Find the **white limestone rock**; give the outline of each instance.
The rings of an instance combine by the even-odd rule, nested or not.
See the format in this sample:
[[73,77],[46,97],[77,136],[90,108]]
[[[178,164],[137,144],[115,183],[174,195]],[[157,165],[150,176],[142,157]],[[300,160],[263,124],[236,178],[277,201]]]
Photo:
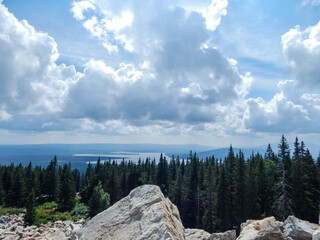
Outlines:
[[207,232],[201,229],[185,229],[185,239],[188,240],[210,240],[210,233]]
[[185,240],[184,228],[181,222],[179,213],[177,207],[171,203],[169,199],[165,198],[158,186],[150,185],[143,185],[131,191],[129,195],[116,203],[106,210],[100,213],[86,223],[82,229],[78,233],[81,240],[93,240],[98,239],[111,240],[124,240],[122,239],[131,240],[163,240],[181,240]]
[[320,240],[320,226],[318,229],[313,232],[312,236],[312,240]]
[[283,240],[285,239],[280,229],[282,222],[276,221],[277,220],[273,217],[269,217],[262,220],[251,221],[253,220],[248,221],[248,224],[244,224],[241,232],[237,240]]
[[310,223],[310,222],[299,219],[293,216],[289,216],[284,222],[283,227],[282,225],[284,235],[287,239],[300,240],[311,240],[314,232],[319,228],[319,224]]
[[231,230],[221,233],[212,233],[210,237],[210,240],[236,240],[236,230]]

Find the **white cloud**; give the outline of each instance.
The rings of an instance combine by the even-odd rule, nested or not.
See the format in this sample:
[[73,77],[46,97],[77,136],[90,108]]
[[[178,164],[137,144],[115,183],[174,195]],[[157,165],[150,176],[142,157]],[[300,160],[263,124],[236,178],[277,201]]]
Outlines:
[[320,0],[303,0],[301,3],[302,6],[309,5],[316,6],[320,6]]
[[8,113],[4,110],[0,110],[0,122],[3,121],[7,121],[11,119],[12,117],[12,115]]
[[69,117],[93,119],[100,122],[121,119],[134,125],[180,123],[190,124],[201,123],[216,123],[223,120],[218,115],[223,112],[220,105],[231,106],[236,99],[243,98],[248,92],[252,79],[249,75],[241,76],[238,72],[236,61],[225,57],[219,50],[209,47],[205,48],[201,47],[211,39],[210,31],[219,25],[221,17],[226,14],[227,1],[204,1],[196,4],[191,1],[181,1],[175,2],[158,0],[153,2],[145,1],[101,1],[97,0],[95,4],[96,14],[88,16],[83,22],[84,27],[106,47],[109,53],[117,53],[124,50],[131,52],[130,63],[119,62],[118,67],[112,67],[100,61],[92,61],[86,66],[83,78],[75,85],[71,89],[66,106],[65,116]]
[[[310,90],[304,93],[296,86],[320,86],[316,74],[319,68],[319,24],[304,31],[297,28],[290,31],[282,36],[282,44],[290,72],[296,78],[279,82],[279,90],[270,101],[259,98],[247,98],[254,80],[250,73],[239,74],[237,60],[226,57],[218,48],[210,47],[212,32],[219,24],[222,16],[226,14],[227,0],[197,2],[185,0],[175,4],[168,0],[144,1],[95,1],[73,2],[71,11],[93,37],[97,38],[112,56],[116,56],[111,64],[101,60],[91,59],[84,67],[83,73],[76,72],[75,66],[57,65],[58,53],[56,41],[47,34],[38,32],[24,20],[20,22],[0,4],[0,54],[6,58],[0,58],[0,79],[2,88],[0,90],[0,119],[2,128],[35,131],[73,131],[112,135],[150,135],[155,136],[192,134],[199,135],[213,133],[221,136],[227,134],[249,134],[253,132],[310,132],[319,130],[320,100],[319,94]],[[308,64],[300,63],[300,57]],[[117,54],[124,56],[120,61]]]
[[83,16],[84,12],[85,12],[90,9],[95,10],[94,0],[88,1],[82,1],[74,2],[72,3],[72,7],[70,11],[72,12],[75,19],[77,20],[81,20],[85,19],[84,14]]
[[42,32],[38,32],[25,20],[19,21],[10,13],[4,5],[0,4],[0,82],[1,86],[0,91],[0,111],[2,111],[2,119],[9,119],[14,118],[14,113],[19,113],[28,114],[32,113],[37,114],[44,112],[55,112],[61,110],[64,98],[66,97],[70,85],[77,81],[81,74],[77,73],[73,66],[67,66],[63,64],[58,67],[55,63],[59,56],[56,43],[53,38]]
[[320,25],[320,20],[317,25],[310,27],[303,31],[297,25],[294,29],[290,29],[286,34],[282,35],[281,41],[284,53],[286,60],[288,70],[295,78],[299,86],[304,86],[310,88],[320,88]]
[[301,92],[301,89],[297,88],[294,80],[285,80],[279,82],[278,86],[281,91],[275,94],[275,95],[270,101],[266,101],[261,98],[251,98],[247,100],[247,107],[244,113],[243,121],[246,128],[252,131],[259,132],[268,132],[297,133],[318,132],[320,129],[318,122],[320,121],[320,95],[318,94]]

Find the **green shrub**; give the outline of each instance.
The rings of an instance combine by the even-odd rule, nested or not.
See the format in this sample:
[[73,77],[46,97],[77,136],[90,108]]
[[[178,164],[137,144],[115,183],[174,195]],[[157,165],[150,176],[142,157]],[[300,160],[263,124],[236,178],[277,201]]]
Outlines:
[[54,201],[50,202],[46,202],[41,205],[38,206],[38,209],[57,209],[58,207],[58,203],[57,203]]
[[24,213],[22,212],[26,209],[22,208],[0,208],[0,216],[4,215],[8,215],[17,214]]

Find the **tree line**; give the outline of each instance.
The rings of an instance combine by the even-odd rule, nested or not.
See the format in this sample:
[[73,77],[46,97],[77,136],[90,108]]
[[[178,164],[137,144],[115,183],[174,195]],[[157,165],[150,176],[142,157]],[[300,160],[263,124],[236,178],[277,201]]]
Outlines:
[[272,215],[281,220],[292,214],[299,218],[313,222],[317,222],[319,213],[320,155],[315,162],[303,141],[295,140],[293,152],[291,155],[287,139],[282,136],[276,152],[268,145],[265,154],[253,153],[246,160],[241,150],[235,153],[231,145],[227,156],[223,159],[217,159],[213,156],[200,160],[196,153],[190,152],[189,157],[185,159],[173,156],[169,160],[161,154],[159,160],[147,158],[136,163],[123,160],[119,163],[110,160],[101,162],[100,157],[95,165],[88,163],[86,171],[82,174],[76,169],[71,169],[71,165],[58,166],[56,157],[51,161],[47,168],[32,167],[31,163],[26,168],[21,165],[0,166],[0,205],[24,207],[29,193],[33,193],[36,204],[47,201],[58,201],[61,211],[71,211],[77,191],[81,197],[81,201],[94,209],[90,212],[92,217],[104,208],[98,209],[99,201],[108,201],[112,204],[124,197],[134,188],[143,184],[155,184],[159,186],[164,194],[178,207],[184,226],[188,228],[201,228],[211,232],[223,231],[234,228],[239,230],[239,225],[247,219],[257,219]]

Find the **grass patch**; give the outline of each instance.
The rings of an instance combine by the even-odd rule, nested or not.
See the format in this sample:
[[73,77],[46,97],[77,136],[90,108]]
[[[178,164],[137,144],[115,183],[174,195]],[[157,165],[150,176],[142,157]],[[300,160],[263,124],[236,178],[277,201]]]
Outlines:
[[10,215],[24,213],[22,212],[26,209],[24,208],[4,208],[0,207],[0,216],[6,215]]

